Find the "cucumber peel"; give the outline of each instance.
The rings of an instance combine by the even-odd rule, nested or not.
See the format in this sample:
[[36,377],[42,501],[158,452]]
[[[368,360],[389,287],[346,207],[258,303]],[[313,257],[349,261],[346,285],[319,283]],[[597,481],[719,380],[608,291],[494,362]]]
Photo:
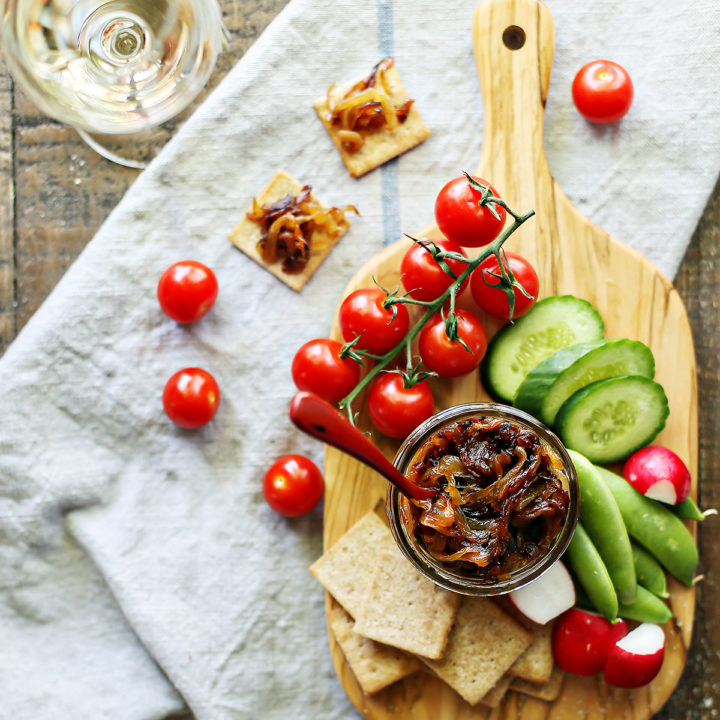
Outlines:
[[604,333],[604,324],[601,317],[589,302],[571,295],[549,297],[540,301],[526,314],[497,333],[490,343],[482,365],[483,384],[486,390],[497,399],[506,402],[512,402],[519,387],[526,376],[536,365],[559,350],[578,343],[601,340]]

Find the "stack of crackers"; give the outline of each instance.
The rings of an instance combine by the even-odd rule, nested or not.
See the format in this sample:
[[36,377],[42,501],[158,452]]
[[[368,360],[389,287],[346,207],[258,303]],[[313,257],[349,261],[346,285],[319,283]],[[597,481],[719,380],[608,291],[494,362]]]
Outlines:
[[564,675],[553,664],[550,642],[551,627],[536,625],[491,599],[462,596],[439,587],[419,573],[400,552],[388,527],[374,512],[364,516],[309,568],[336,602],[328,614],[329,626],[360,686],[366,694],[375,693],[412,674],[421,671],[433,673],[446,683],[471,705],[497,706],[510,688],[545,700],[554,700],[559,694]]

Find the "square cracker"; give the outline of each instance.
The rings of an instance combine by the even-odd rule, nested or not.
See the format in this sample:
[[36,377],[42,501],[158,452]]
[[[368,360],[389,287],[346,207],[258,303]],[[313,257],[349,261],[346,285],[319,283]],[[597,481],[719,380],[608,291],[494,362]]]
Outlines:
[[383,552],[378,556],[376,570],[368,588],[359,614],[356,618],[355,632],[376,641],[430,658],[441,658],[457,611],[459,596],[439,587],[423,576],[395,547],[393,552]]
[[557,667],[555,667],[548,682],[542,685],[533,683],[519,678],[514,678],[511,683],[510,689],[516,691],[547,701],[553,701],[559,696],[564,679],[565,673]]
[[374,512],[368,512],[310,567],[310,571],[323,586],[350,615],[357,619],[363,599],[382,552],[396,553],[398,557],[402,558],[389,529]]
[[507,670],[532,642],[533,635],[491,600],[484,598],[465,598],[460,605],[453,630],[448,640],[444,656],[439,660],[423,660],[434,672],[457,692],[471,705],[478,703],[500,680]]
[[[309,239],[311,250],[307,264],[300,273],[287,273],[282,270],[282,260],[267,264],[256,247],[263,235],[261,225],[244,215],[230,233],[229,238],[236,247],[291,288],[299,292],[340,239],[350,227],[350,222],[345,219],[339,223],[340,234],[332,240],[324,230],[315,230]],[[282,170],[278,170],[267,185],[255,199],[261,205],[269,205],[289,194],[295,196],[299,194],[303,187],[300,182]],[[324,208],[328,207],[311,194],[311,198]],[[247,211],[252,211],[252,205]]]
[[532,642],[525,651],[508,670],[509,675],[521,678],[531,682],[541,684],[545,683],[550,679],[554,665],[551,643],[552,622],[540,627]]
[[[414,102],[405,121],[392,130],[386,127],[363,135],[364,145],[355,152],[348,152],[339,139],[336,128],[330,123],[327,94],[315,100],[314,107],[334,143],[351,176],[356,178],[362,175],[418,145],[430,136],[429,132]],[[390,89],[390,98],[394,105],[399,105],[410,97],[404,87],[394,65],[385,72],[385,78]],[[360,77],[333,90],[331,94],[333,98],[340,98],[355,84],[365,78]]]
[[495,708],[499,706],[510,687],[512,679],[509,675],[505,674],[500,679],[481,699],[480,702],[490,708]]
[[328,623],[350,666],[362,690],[367,694],[372,694],[409,675],[422,667],[416,658],[401,651],[365,638],[354,632],[352,618],[341,608],[336,606],[328,614]]

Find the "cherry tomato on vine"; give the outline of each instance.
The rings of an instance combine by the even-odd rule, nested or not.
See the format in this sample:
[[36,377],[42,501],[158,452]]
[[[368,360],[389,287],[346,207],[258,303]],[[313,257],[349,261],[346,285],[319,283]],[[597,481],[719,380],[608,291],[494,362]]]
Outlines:
[[162,275],[158,283],[157,294],[160,305],[164,313],[172,319],[180,323],[192,323],[203,317],[213,306],[218,294],[218,283],[215,275],[210,268],[199,262],[191,260],[184,260],[171,265]]
[[[471,292],[475,301],[481,309],[493,317],[509,320],[509,304],[507,295],[502,289],[488,286],[485,280],[494,285],[498,283],[498,279],[491,274],[500,275],[500,270],[496,255],[489,255],[473,272],[471,276]],[[539,280],[536,272],[532,265],[523,256],[510,252],[506,252],[507,263],[503,262],[504,267],[511,270],[515,279],[531,297],[526,297],[518,288],[514,289],[515,301],[513,318],[517,318],[527,313],[533,306],[537,300],[539,289]]]
[[[426,248],[417,243],[413,243],[404,256],[401,265],[401,278],[404,288],[411,293],[411,297],[423,301],[433,301],[443,294],[455,279],[446,273]],[[443,238],[432,241],[442,250],[448,252],[455,252],[465,256],[465,252],[458,244],[447,239]],[[445,259],[448,266],[458,277],[466,268],[466,264],[461,261],[450,259]],[[461,286],[457,294],[459,296],[467,286],[467,279]]]
[[399,373],[389,372],[380,375],[371,385],[368,395],[368,409],[370,418],[374,426],[384,434],[394,438],[404,438],[421,423],[432,415],[434,410],[434,399],[427,382],[423,381],[409,388],[405,388],[405,381]]
[[220,401],[220,390],[215,378],[208,372],[200,368],[191,367],[181,370],[174,374],[166,383],[162,398],[164,410],[169,418],[177,425],[183,428],[192,429],[199,428],[212,420],[218,408]]
[[572,86],[573,99],[577,109],[583,117],[594,123],[605,124],[618,121],[628,112],[633,100],[633,84],[627,71],[617,63],[607,60],[596,60],[583,66],[575,76]]
[[472,372],[481,362],[487,347],[487,339],[484,327],[479,319],[468,311],[456,309],[458,337],[462,339],[471,351],[469,351],[458,341],[449,341],[445,324],[439,312],[430,318],[420,334],[419,343],[419,351],[422,359],[427,368],[442,377],[458,377]]
[[379,288],[362,288],[350,294],[341,304],[338,315],[338,324],[342,335],[347,343],[363,332],[362,336],[355,348],[367,350],[374,354],[382,355],[398,344],[409,330],[409,315],[406,307],[401,304],[395,305],[397,313],[393,320],[393,308],[384,308],[383,303],[387,297],[385,292]]
[[[437,197],[435,205],[435,219],[440,230],[447,238],[464,247],[479,247],[491,243],[500,233],[504,225],[506,214],[505,208],[494,206],[500,218],[499,221],[486,206],[480,206],[481,193],[472,187],[464,175],[452,180],[444,186]],[[481,178],[473,176],[476,181],[488,187],[489,183]],[[497,191],[490,185],[491,194],[499,198]]]
[[335,340],[324,338],[311,340],[301,346],[294,356],[291,369],[293,380],[298,389],[313,392],[329,402],[337,403],[351,391],[359,381],[360,367],[358,363],[349,358],[340,359],[341,344]]
[[305,456],[294,454],[279,457],[265,473],[263,481],[263,494],[270,507],[277,512],[288,517],[297,517],[305,514],[314,508],[322,496],[324,489],[324,482],[322,474],[316,465]]

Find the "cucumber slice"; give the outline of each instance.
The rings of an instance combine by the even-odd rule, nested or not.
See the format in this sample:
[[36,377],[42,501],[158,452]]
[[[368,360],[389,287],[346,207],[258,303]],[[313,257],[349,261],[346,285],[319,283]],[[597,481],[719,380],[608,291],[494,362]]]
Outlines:
[[565,445],[581,453],[590,460],[597,463],[607,463],[620,460],[652,441],[663,428],[669,413],[668,400],[661,385],[644,376],[630,375],[597,381],[574,393],[561,407],[556,419],[555,426]]
[[497,399],[511,403],[523,379],[536,365],[559,350],[581,342],[590,342],[602,339],[605,327],[600,316],[589,302],[570,295],[549,297],[539,302],[525,315],[496,334],[489,346],[482,367],[484,388]]
[[625,375],[640,375],[650,378],[654,378],[655,366],[652,351],[642,342],[625,339],[608,341],[583,355],[558,375],[547,391],[541,403],[539,418],[548,426],[552,426],[559,410],[566,400],[577,391],[598,380]]
[[539,419],[543,401],[548,391],[560,374],[588,352],[602,345],[606,341],[599,341],[591,343],[579,343],[563,349],[559,350],[532,369],[522,382],[517,391],[512,404]]

